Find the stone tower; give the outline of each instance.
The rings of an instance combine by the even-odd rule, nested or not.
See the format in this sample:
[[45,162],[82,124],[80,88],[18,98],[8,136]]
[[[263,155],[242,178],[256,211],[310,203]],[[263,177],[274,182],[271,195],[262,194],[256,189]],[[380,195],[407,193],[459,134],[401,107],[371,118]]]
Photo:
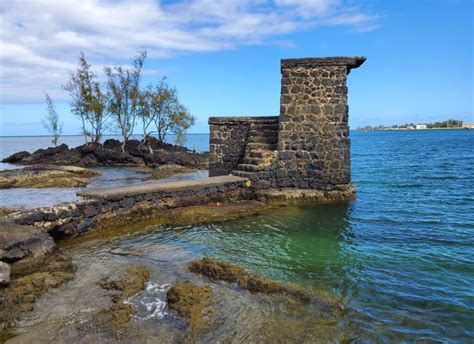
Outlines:
[[210,151],[209,172],[211,176],[229,174],[245,177],[251,180],[256,189],[308,189],[328,191],[332,194],[341,194],[340,199],[349,199],[353,197],[354,190],[351,185],[350,160],[350,148],[346,80],[351,69],[358,67],[365,61],[365,57],[330,57],[320,58],[285,59],[281,61],[281,92],[279,116],[237,117],[213,117],[209,118],[210,132]]
[[329,58],[314,58],[286,59],[281,61],[281,71],[282,75],[278,143],[277,174],[277,186],[293,188],[330,190],[335,189],[344,190],[351,182],[350,163],[350,145],[348,119],[347,90],[346,82],[347,76],[352,68],[357,68],[365,61],[365,57],[331,57]]

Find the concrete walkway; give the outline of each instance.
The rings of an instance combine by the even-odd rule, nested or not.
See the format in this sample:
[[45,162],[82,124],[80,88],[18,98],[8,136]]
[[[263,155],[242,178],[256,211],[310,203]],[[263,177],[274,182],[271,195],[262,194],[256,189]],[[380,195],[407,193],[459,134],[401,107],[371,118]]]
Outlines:
[[241,183],[246,181],[249,179],[230,175],[225,176],[219,176],[196,180],[191,180],[161,183],[155,183],[151,182],[126,186],[99,189],[91,189],[86,191],[78,192],[77,195],[84,198],[103,199],[113,199],[129,197],[144,194],[159,192],[190,191],[199,190],[205,188],[227,186],[230,184]]

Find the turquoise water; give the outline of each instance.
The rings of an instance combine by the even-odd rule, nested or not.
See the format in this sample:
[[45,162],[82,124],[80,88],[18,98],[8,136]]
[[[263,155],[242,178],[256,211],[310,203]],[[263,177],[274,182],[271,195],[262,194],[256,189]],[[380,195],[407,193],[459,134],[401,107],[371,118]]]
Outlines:
[[239,263],[271,278],[330,289],[342,298],[350,311],[350,337],[373,342],[424,341],[447,342],[472,342],[474,338],[474,133],[465,131],[425,131],[421,132],[352,132],[353,180],[358,190],[357,200],[348,205],[317,205],[297,207],[287,207],[258,216],[231,222],[194,226],[139,236],[122,243],[124,247],[139,247],[150,254],[159,250],[162,244],[182,249],[195,257],[207,255]]
[[[131,255],[110,256],[92,249],[80,270],[87,269],[91,261],[97,264],[115,259],[126,260],[141,259],[160,271],[156,282],[167,285],[172,282],[165,272],[183,271],[185,262],[205,255],[236,262],[265,276],[283,281],[297,282],[308,287],[318,287],[330,290],[342,298],[349,312],[350,321],[344,330],[348,337],[364,342],[452,342],[473,343],[474,336],[474,131],[452,131],[356,132],[351,132],[353,181],[357,188],[357,200],[347,205],[323,205],[289,206],[236,221],[167,229],[140,234],[109,244]],[[237,303],[226,312],[239,314],[247,312],[246,308]],[[163,320],[157,320],[151,325],[155,330]],[[312,338],[317,338],[318,328],[310,328],[315,334]],[[160,293],[149,296],[164,299]],[[252,322],[250,318],[244,326],[250,326]],[[81,261],[81,253],[74,259]]]

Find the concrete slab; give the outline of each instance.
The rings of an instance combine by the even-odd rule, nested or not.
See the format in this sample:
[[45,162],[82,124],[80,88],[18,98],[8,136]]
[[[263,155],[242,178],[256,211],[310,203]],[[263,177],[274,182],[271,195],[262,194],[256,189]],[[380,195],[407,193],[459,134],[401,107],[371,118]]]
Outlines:
[[249,179],[230,175],[219,176],[196,180],[179,181],[163,183],[155,182],[151,182],[126,186],[98,189],[92,189],[85,191],[78,192],[77,195],[84,198],[104,199],[113,198],[128,197],[143,194],[166,191],[167,192],[173,191],[196,190],[204,188],[215,187],[236,183],[242,183],[247,181]]

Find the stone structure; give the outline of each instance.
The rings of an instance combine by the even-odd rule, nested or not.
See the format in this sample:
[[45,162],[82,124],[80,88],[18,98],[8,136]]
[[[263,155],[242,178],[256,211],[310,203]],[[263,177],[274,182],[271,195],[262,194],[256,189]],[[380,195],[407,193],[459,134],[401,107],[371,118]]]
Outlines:
[[350,160],[350,149],[346,79],[351,69],[358,67],[365,61],[365,57],[334,57],[322,58],[285,59],[281,61],[282,80],[281,84],[280,117],[213,117],[209,119],[210,129],[210,175],[233,174],[251,179],[257,189],[276,188],[285,188],[347,191],[351,189]]
[[249,200],[254,198],[253,192],[247,187],[248,179],[234,176],[219,176],[205,179],[162,183],[150,183],[84,191],[77,194],[85,199],[77,202],[60,204],[52,207],[38,208],[8,215],[4,220],[21,225],[33,225],[49,233],[55,238],[63,238],[75,236],[87,233],[91,229],[116,223],[123,223],[154,216],[158,213],[171,209],[190,206],[214,203],[233,203],[243,200]]

